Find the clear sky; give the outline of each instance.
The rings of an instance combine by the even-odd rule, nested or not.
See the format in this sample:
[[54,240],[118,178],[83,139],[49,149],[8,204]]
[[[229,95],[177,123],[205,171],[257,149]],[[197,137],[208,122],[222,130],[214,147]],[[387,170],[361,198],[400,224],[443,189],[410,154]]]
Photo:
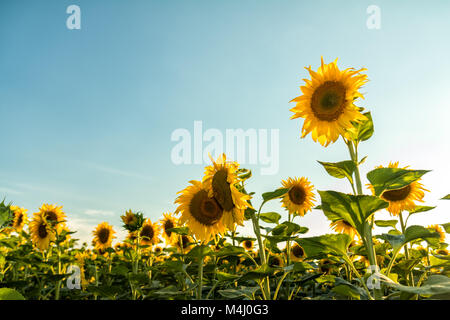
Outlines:
[[[412,217],[411,224],[449,223],[450,201],[437,200],[449,193],[450,81],[449,1],[265,1],[259,0],[195,1],[177,0],[167,1],[69,0],[30,1],[2,0],[0,4],[0,103],[1,125],[0,196],[28,209],[29,216],[44,203],[63,205],[70,225],[82,240],[90,241],[90,233],[98,222],[109,221],[123,239],[120,216],[127,209],[141,210],[153,220],[159,219],[163,212],[174,210],[176,193],[185,187],[189,180],[202,178],[204,164],[176,165],[171,161],[172,132],[181,127],[193,132],[194,120],[203,121],[203,129],[215,128],[224,133],[226,129],[279,129],[280,139],[279,149],[280,169],[275,175],[260,175],[259,165],[248,165],[255,172],[247,188],[257,193],[257,204],[261,193],[280,187],[280,180],[292,176],[307,176],[319,190],[335,189],[350,192],[346,182],[329,177],[316,161],[338,161],[348,159],[345,145],[340,141],[325,149],[310,138],[299,139],[302,120],[290,120],[290,100],[300,94],[299,88],[307,74],[305,66],[319,67],[321,55],[328,63],[338,57],[338,67],[366,67],[370,81],[362,90],[366,98],[358,104],[372,111],[376,134],[361,146],[360,154],[369,156],[362,168],[363,176],[377,165],[397,161],[412,168],[433,170],[422,181],[430,191],[425,198],[427,205],[439,205],[436,210]],[[297,222],[310,228],[309,236],[329,232],[328,223],[321,212],[315,211]],[[68,30],[66,8],[73,3],[81,7],[81,30]],[[381,29],[367,29],[367,7],[374,4],[381,8]],[[279,204],[273,203],[268,209],[280,211]],[[379,214],[380,219],[389,218],[389,214]]]

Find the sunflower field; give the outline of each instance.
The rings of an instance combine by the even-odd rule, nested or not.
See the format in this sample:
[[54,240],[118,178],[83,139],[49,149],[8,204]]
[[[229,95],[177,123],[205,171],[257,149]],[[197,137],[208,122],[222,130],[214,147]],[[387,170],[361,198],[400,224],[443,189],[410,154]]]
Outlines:
[[[0,299],[70,300],[201,300],[234,299],[257,300],[405,300],[450,299],[450,257],[447,250],[446,233],[450,233],[450,222],[426,226],[408,224],[409,217],[435,209],[422,201],[427,190],[420,180],[429,170],[414,169],[392,162],[375,168],[366,174],[367,184],[363,185],[359,168],[366,158],[360,158],[357,147],[372,136],[374,128],[370,112],[355,104],[363,95],[359,90],[368,80],[365,69],[339,69],[336,61],[327,64],[322,60],[317,72],[307,67],[310,76],[301,87],[301,95],[293,99],[292,118],[303,118],[302,139],[310,134],[313,140],[326,147],[341,138],[348,149],[349,159],[334,163],[319,161],[326,174],[350,184],[353,192],[349,194],[330,190],[317,190],[307,177],[288,177],[280,182],[274,182],[274,188],[258,196],[246,187],[253,174],[223,154],[206,167],[202,179],[190,181],[174,200],[175,212],[165,212],[157,222],[145,217],[144,213],[130,209],[121,215],[122,225],[128,232],[127,238],[117,242],[116,232],[108,222],[102,222],[92,232],[92,244],[77,245],[76,230],[68,229],[66,212],[57,204],[44,204],[31,215],[26,209],[5,200],[0,204]],[[330,233],[318,236],[309,236],[307,227],[302,226],[302,218],[307,214],[324,214],[330,223]],[[243,236],[236,231],[246,221],[252,225],[253,236]],[[264,206],[271,201],[278,201],[285,212],[268,212]],[[392,220],[378,220],[377,213],[387,209]],[[374,235],[375,225],[385,231]],[[450,200],[450,195],[442,195],[442,201]]]

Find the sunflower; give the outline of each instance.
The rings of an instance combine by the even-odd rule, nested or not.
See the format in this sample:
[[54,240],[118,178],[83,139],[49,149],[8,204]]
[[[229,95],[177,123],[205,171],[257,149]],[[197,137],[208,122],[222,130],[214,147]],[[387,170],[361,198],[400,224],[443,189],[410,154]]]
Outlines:
[[338,220],[331,223],[330,226],[333,230],[339,233],[343,233],[347,234],[351,237],[352,241],[358,233],[356,229],[349,223],[343,219],[339,220]]
[[159,235],[160,231],[157,224],[153,224],[149,218],[147,219],[146,219],[139,233],[142,245],[153,245],[159,243]]
[[15,230],[16,232],[20,232],[23,228],[27,221],[27,216],[26,214],[27,210],[23,208],[16,206],[13,205],[9,207],[11,211],[14,215],[12,226]]
[[314,204],[315,196],[313,192],[314,186],[309,182],[307,178],[303,177],[299,178],[288,178],[287,180],[283,180],[282,184],[284,188],[288,188],[290,190],[281,198],[282,206],[286,208],[290,214],[297,214],[303,217],[305,213],[311,210]]
[[427,227],[429,230],[437,232],[440,236],[439,240],[440,242],[444,242],[446,237],[446,235],[445,233],[439,225],[435,224],[436,225],[431,225]]
[[434,252],[437,254],[443,256],[447,256],[449,255],[449,251],[447,249],[443,248],[441,249],[439,249]]
[[357,70],[350,68],[343,70],[339,70],[336,63],[337,59],[331,63],[325,65],[322,57],[321,64],[316,73],[310,67],[306,68],[311,76],[311,80],[305,78],[306,85],[300,87],[303,95],[295,98],[290,102],[296,102],[296,106],[289,110],[295,113],[290,119],[293,119],[301,117],[305,119],[303,124],[301,137],[303,138],[311,132],[313,140],[326,147],[332,142],[334,143],[341,135],[345,135],[347,130],[352,130],[354,126],[353,122],[358,122],[367,119],[354,104],[355,99],[359,97],[364,98],[362,94],[358,91],[367,81],[367,75],[359,73],[367,69],[364,68]]
[[179,196],[174,202],[179,204],[175,212],[176,213],[182,213],[179,221],[182,226],[186,223],[192,233],[203,242],[208,242],[211,237],[219,233],[224,233],[226,229],[223,222],[224,211],[216,198],[210,196],[208,190],[205,185],[198,181],[190,181],[191,185],[179,192]]
[[179,236],[175,233],[170,231],[170,229],[175,228],[178,224],[178,220],[173,214],[169,213],[163,213],[163,218],[160,222],[160,223],[162,230],[162,234],[165,239],[167,244],[171,244],[175,242]]
[[306,256],[304,250],[301,246],[296,243],[290,248],[290,257],[292,261],[302,261],[305,257]]
[[327,274],[331,271],[333,263],[332,262],[330,259],[324,258],[319,261],[319,272]]
[[[419,179],[402,188],[393,190],[388,190],[383,192],[380,197],[384,200],[389,202],[389,206],[386,210],[392,215],[395,216],[404,210],[413,210],[416,206],[415,201],[423,202],[424,192],[430,190],[425,189],[419,181],[422,179]],[[390,162],[388,168],[398,168],[398,162],[394,163]],[[367,185],[374,195],[375,194],[374,187],[370,184]],[[375,168],[383,168],[381,165]],[[406,169],[409,167],[405,167],[402,169]]]
[[190,236],[184,235],[180,236],[182,237],[178,237],[177,242],[176,240],[175,245],[181,252],[181,250],[185,253],[186,253],[190,250],[192,245],[194,245],[194,241],[193,240]]
[[56,234],[54,229],[47,221],[42,215],[41,213],[34,213],[32,221],[29,226],[31,237],[33,243],[39,250],[43,251],[49,249],[50,243],[56,239]]
[[283,267],[284,265],[284,261],[281,255],[277,254],[274,254],[270,256],[268,260],[268,263],[270,267]]
[[242,243],[243,246],[245,250],[250,251],[252,251],[253,247],[254,244],[252,240],[244,240]]
[[65,214],[62,210],[62,206],[57,207],[59,206],[48,204],[43,204],[39,210],[39,214],[41,215],[42,219],[46,221],[52,228],[56,228],[56,230],[58,234],[62,232],[65,226],[64,222],[65,222],[66,215]]
[[93,232],[94,237],[93,241],[95,245],[95,248],[101,252],[105,251],[107,248],[111,247],[112,240],[115,238],[114,234],[116,233],[115,232],[112,227],[111,225],[110,225],[106,222],[101,222]]
[[215,161],[210,157],[213,164],[205,168],[205,174],[203,180],[206,189],[209,190],[209,196],[215,198],[223,211],[223,222],[226,227],[231,230],[234,230],[236,224],[243,226],[245,208],[250,207],[250,206],[247,200],[250,200],[250,196],[240,192],[235,186],[240,181],[238,177],[237,172],[239,165],[237,162],[226,161],[226,155],[223,154]]

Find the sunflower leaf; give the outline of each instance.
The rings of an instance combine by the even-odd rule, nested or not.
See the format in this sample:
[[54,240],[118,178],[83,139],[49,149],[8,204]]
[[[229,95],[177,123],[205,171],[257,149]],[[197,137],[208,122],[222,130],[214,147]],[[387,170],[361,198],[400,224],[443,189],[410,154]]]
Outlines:
[[412,214],[423,212],[429,211],[437,207],[435,206],[419,206],[421,205],[417,206],[414,209],[410,210],[409,211],[410,216]]
[[446,233],[450,233],[450,223],[445,223],[440,225],[445,229]]
[[279,220],[280,220],[281,216],[279,213],[275,212],[267,212],[265,213],[261,213],[260,215],[260,219],[265,222],[267,223],[271,223],[278,224]]
[[283,196],[289,191],[289,188],[280,188],[272,192],[267,192],[262,194],[262,195],[264,202],[268,202],[267,201],[282,197]]
[[352,176],[356,168],[355,162],[348,160],[347,161],[343,161],[335,163],[318,161],[325,169],[329,175],[340,179],[345,178],[347,178],[353,184],[353,180]]
[[398,222],[397,220],[375,220],[374,223],[379,227],[395,227]]
[[447,195],[440,199],[443,200],[450,200],[450,194]]
[[351,137],[351,140],[358,142],[367,140],[373,135],[374,131],[374,126],[370,111],[362,114],[368,119],[362,121],[358,123],[354,123],[354,130],[348,131]]
[[374,189],[376,196],[380,196],[385,190],[389,190],[400,189],[416,181],[422,177],[426,173],[431,171],[429,170],[410,170],[398,168],[378,168],[371,171],[367,174],[367,177]]
[[25,300],[25,299],[22,294],[15,290],[10,288],[0,288],[0,300]]
[[305,238],[296,239],[295,241],[303,248],[307,256],[310,257],[318,256],[322,254],[327,254],[327,253],[339,256],[346,256],[347,254],[348,248],[352,240],[347,234],[327,234],[321,236]]
[[361,195],[354,195],[346,194],[334,191],[318,191],[321,197],[321,202],[322,210],[329,220],[333,221],[344,220],[357,229],[360,234],[364,234],[364,223],[372,214],[381,209],[388,207],[389,203],[375,196]]

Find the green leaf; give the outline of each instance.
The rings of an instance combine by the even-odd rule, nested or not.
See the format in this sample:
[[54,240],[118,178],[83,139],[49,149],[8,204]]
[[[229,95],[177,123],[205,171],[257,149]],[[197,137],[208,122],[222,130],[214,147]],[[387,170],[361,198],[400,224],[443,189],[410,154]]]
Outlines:
[[348,285],[342,284],[340,285],[334,286],[332,289],[332,291],[341,295],[355,299],[360,300],[360,295],[358,291],[353,287]]
[[438,238],[440,237],[439,233],[430,230],[422,226],[416,225],[412,225],[406,229],[404,234],[405,236],[405,243],[418,239],[422,239],[427,240],[427,238]]
[[450,293],[450,278],[446,276],[442,275],[432,275],[424,282],[422,286],[418,287],[412,287],[406,286],[396,283],[389,279],[384,276],[380,277],[382,281],[385,281],[386,285],[394,288],[400,291],[414,294],[425,295],[429,296],[430,295],[439,295],[446,294]]
[[374,188],[375,194],[377,196],[381,195],[385,190],[389,190],[400,189],[408,185],[422,177],[426,173],[430,170],[410,170],[398,168],[378,168],[371,171],[366,175],[368,179]]
[[168,232],[172,232],[180,235],[188,235],[189,233],[189,228],[187,227],[175,227],[177,228],[173,228],[167,229]]
[[251,280],[260,279],[273,274],[273,273],[277,270],[265,264],[261,266],[244,274],[241,278],[241,280]]
[[443,200],[450,200],[450,194],[447,195],[440,199]]
[[281,217],[281,215],[279,213],[275,212],[267,212],[265,213],[261,213],[260,215],[260,219],[265,222],[268,223],[273,223],[278,224],[279,220]]
[[361,195],[354,195],[346,194],[334,191],[318,191],[321,197],[322,209],[325,215],[332,221],[342,220],[343,219],[357,229],[360,234],[364,234],[364,223],[372,214],[381,209],[388,207],[389,203],[375,196]]
[[279,198],[285,195],[289,190],[289,188],[280,188],[272,192],[263,193],[262,195],[264,202],[266,202],[273,199]]
[[186,256],[187,257],[198,259],[200,259],[204,257],[205,256],[210,255],[213,253],[210,247],[205,245],[200,245],[196,246],[191,250],[189,252]]
[[450,233],[450,223],[444,223],[446,224],[441,224],[441,226],[445,229],[446,233]]
[[217,252],[214,254],[218,257],[233,256],[237,256],[245,253],[245,249],[243,247],[237,246],[226,246],[224,247],[223,247]]
[[334,163],[317,161],[326,169],[327,173],[334,177],[341,179],[342,178],[347,178],[353,184],[353,180],[352,176],[356,168],[355,163],[352,161],[349,160],[340,162]]
[[223,282],[229,281],[233,281],[240,277],[238,276],[240,275],[231,274],[223,272],[216,272],[217,277],[218,281]]
[[435,206],[419,206],[421,205],[417,206],[413,209],[409,211],[410,216],[412,214],[423,212],[429,211],[437,207]]
[[218,293],[222,296],[227,299],[239,299],[246,298],[251,299],[253,295],[256,291],[260,289],[259,287],[247,287],[241,286],[237,288],[239,289],[228,289],[218,290]]
[[21,294],[17,291],[13,289],[7,288],[0,288],[0,300],[25,300],[25,299],[22,294]]
[[381,227],[395,227],[398,222],[397,220],[376,220],[374,221],[376,225],[376,226]]
[[355,122],[354,125],[355,131],[353,132],[349,132],[351,135],[353,141],[365,141],[369,139],[373,134],[374,130],[373,122],[370,111],[363,114],[367,117],[367,120],[364,120],[358,123]]
[[346,256],[347,254],[348,248],[352,240],[347,234],[328,234],[320,236],[305,238],[294,240],[305,250],[306,256],[311,257],[317,256],[323,254],[331,254],[339,256]]

